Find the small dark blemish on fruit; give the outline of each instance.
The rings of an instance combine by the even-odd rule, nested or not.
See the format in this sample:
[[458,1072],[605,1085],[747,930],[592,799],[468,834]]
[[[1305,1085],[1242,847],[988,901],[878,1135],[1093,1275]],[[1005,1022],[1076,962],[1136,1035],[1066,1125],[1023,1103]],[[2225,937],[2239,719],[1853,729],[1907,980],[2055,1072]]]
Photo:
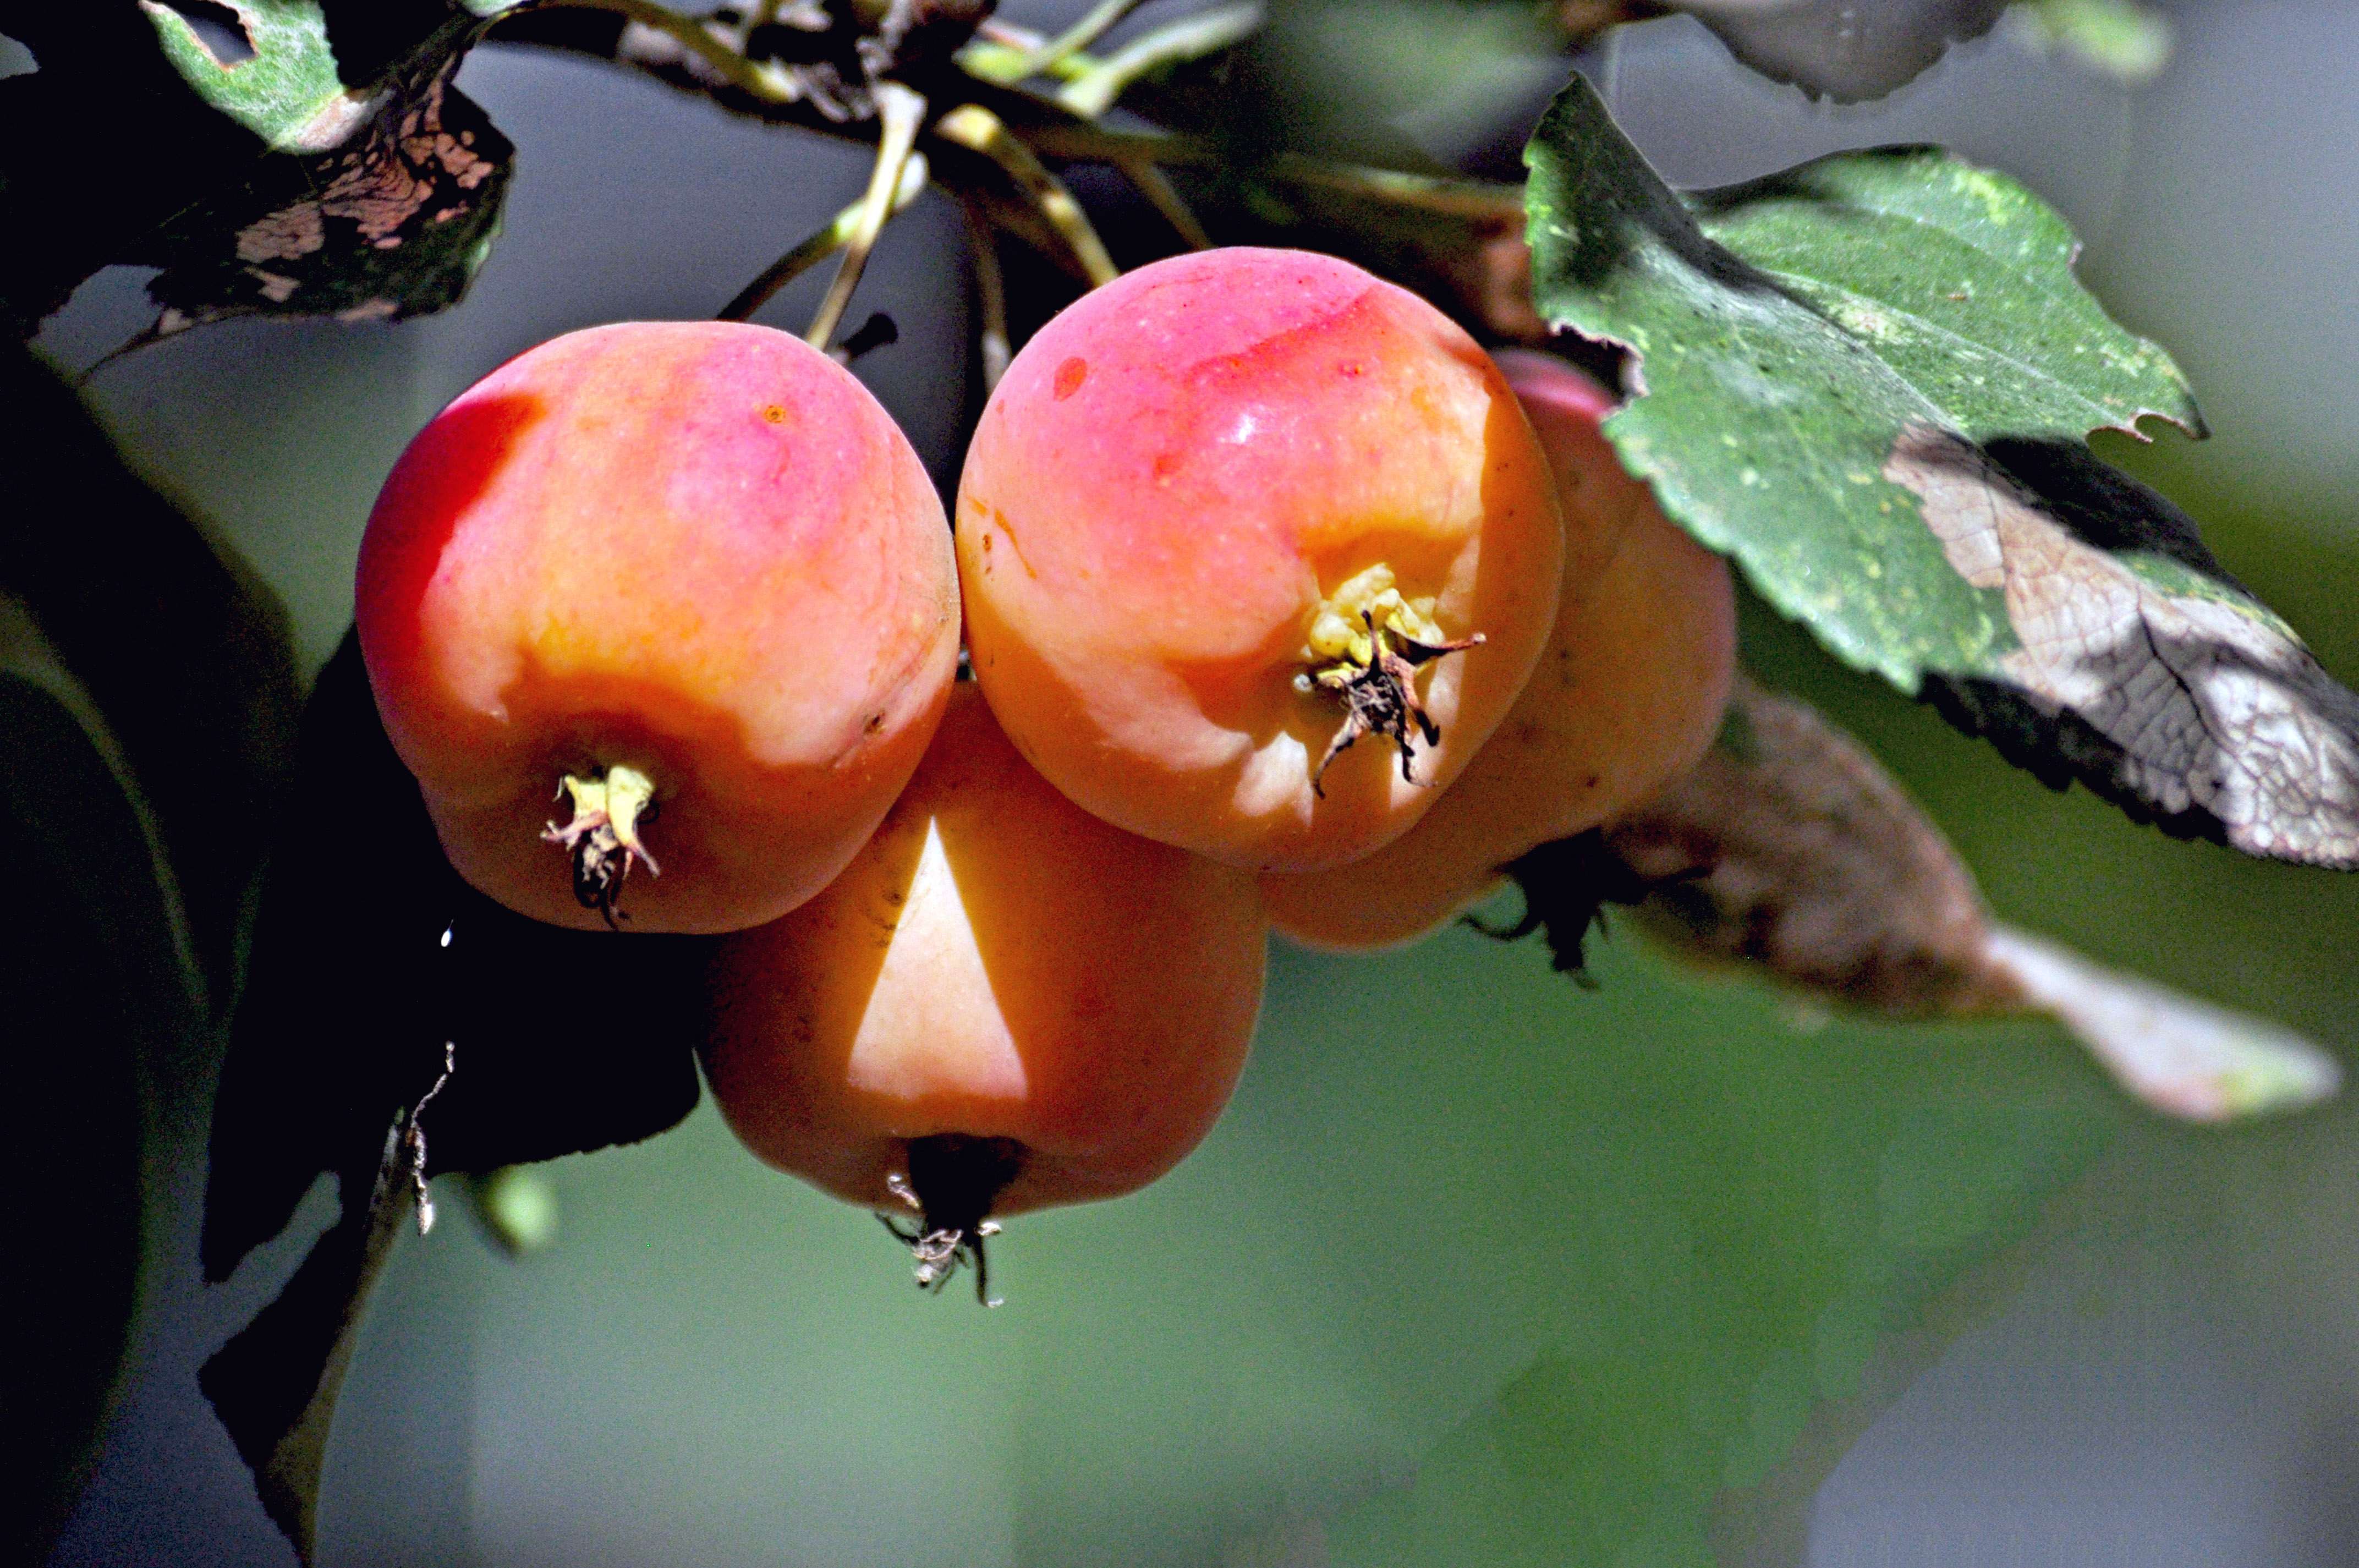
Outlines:
[[870,716],[864,724],[864,735],[874,735],[880,732],[884,724],[886,714],[879,713]]
[[1088,373],[1087,362],[1078,355],[1063,360],[1054,374],[1052,390],[1054,399],[1060,402],[1068,398],[1080,389]]
[[764,407],[761,412],[764,419],[772,425],[781,424],[786,420],[787,413],[783,406],[772,404]]
[[1364,366],[1356,362],[1344,362],[1338,365],[1339,373],[1347,377],[1359,377],[1364,374]]

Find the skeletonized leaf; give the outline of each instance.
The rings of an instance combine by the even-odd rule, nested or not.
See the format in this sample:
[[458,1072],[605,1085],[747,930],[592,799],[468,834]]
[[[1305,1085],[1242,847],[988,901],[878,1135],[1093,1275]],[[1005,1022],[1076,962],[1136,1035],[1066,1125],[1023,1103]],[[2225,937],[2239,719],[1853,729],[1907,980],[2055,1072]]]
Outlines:
[[1934,826],[1866,752],[1804,705],[1740,682],[1723,736],[1696,769],[1607,829],[1537,852],[1512,868],[1526,894],[1530,924],[1546,925],[1562,967],[1578,967],[1582,933],[1604,901],[1637,906],[1647,930],[1692,958],[1754,968],[1819,1000],[1901,1019],[2046,1012],[2069,1027],[2130,1092],[2157,1110],[2189,1119],[2218,1120],[2309,1105],[2333,1093],[2341,1077],[2333,1060],[2309,1042],[2265,1021],[2237,1016],[2099,966],[2038,939],[1994,924],[1966,869]]
[[2348,868],[2359,866],[2359,697],[2330,679],[2282,620],[2180,550],[2097,548],[2067,525],[2070,509],[2042,501],[1971,442],[1928,427],[1911,427],[1897,444],[1882,475],[1918,496],[1925,523],[1962,579],[2001,593],[2017,645],[2000,657],[1997,677],[1956,683],[1951,713],[2009,736],[2003,749],[2025,750],[2017,735],[2071,726],[2073,737],[2032,747],[2066,762],[2099,792],[2183,832],[2203,833],[2251,855]]
[[2072,276],[2073,238],[2056,215],[2014,182],[1927,148],[1838,155],[1770,179],[1684,201],[1659,182],[1578,79],[1555,102],[1527,153],[1536,303],[1549,322],[1631,348],[1642,393],[1605,422],[1620,456],[1693,535],[1738,560],[1762,594],[1844,660],[1919,693],[2053,781],[2080,777],[2134,812],[2259,854],[2342,867],[2359,864],[2359,702],[2321,673],[2292,634],[2212,562],[2182,514],[2087,455],[2082,438],[2097,427],[2130,430],[2149,413],[2201,428],[2181,376],[2163,351],[2114,325]]
[[365,89],[348,89],[342,80],[320,0],[223,0],[212,9],[225,11],[251,53],[245,58],[218,56],[180,9],[156,0],[139,0],[170,63],[207,103],[254,132],[274,151],[318,153],[338,147],[368,118],[374,94]]

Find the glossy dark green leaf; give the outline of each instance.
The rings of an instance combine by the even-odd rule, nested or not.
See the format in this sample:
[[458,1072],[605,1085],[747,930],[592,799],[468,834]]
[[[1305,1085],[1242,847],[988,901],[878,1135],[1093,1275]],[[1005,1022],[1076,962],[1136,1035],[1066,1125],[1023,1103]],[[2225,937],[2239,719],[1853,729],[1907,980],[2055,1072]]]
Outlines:
[[[269,1515],[310,1559],[322,1444],[368,1292],[409,1209],[410,1173],[477,1172],[645,1138],[677,1125],[699,1101],[694,1050],[701,1035],[707,939],[576,931],[538,924],[495,905],[449,869],[418,791],[381,726],[353,637],[322,673],[306,710],[294,788],[274,839],[248,972],[215,1105],[201,1258],[209,1279],[225,1279],[251,1248],[280,1231],[321,1172],[338,1176],[341,1213],[278,1299],[205,1367],[201,1386],[250,1466]],[[416,1144],[386,1141],[415,1120]]]
[[20,601],[0,593],[0,828],[9,847],[10,882],[0,909],[0,995],[6,997],[7,1087],[17,1116],[0,1153],[0,1181],[24,1200],[13,1206],[10,1246],[32,1288],[18,1291],[11,1312],[16,1346],[0,1381],[6,1409],[19,1414],[0,1504],[0,1550],[9,1561],[41,1562],[70,1510],[130,1349],[143,1244],[142,1165],[151,1153],[154,1094],[203,1025],[204,989],[153,820],[95,703]]
[[706,939],[566,931],[524,919],[475,892],[448,867],[416,787],[383,733],[353,638],[349,638],[319,679],[305,715],[294,787],[274,838],[249,966],[215,1109],[202,1256],[209,1277],[225,1279],[250,1248],[279,1231],[321,1171],[373,1171],[386,1125],[435,1082],[450,1042],[455,1071],[427,1117],[429,1171],[482,1171],[647,1138],[675,1125],[699,1100],[693,1053],[702,1030]]

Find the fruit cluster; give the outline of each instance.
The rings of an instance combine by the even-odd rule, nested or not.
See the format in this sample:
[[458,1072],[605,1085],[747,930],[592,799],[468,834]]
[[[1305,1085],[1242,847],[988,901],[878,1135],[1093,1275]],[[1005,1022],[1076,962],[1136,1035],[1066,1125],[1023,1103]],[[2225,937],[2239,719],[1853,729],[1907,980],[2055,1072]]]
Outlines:
[[1448,921],[1527,848],[1603,822],[1695,761],[1716,727],[1734,664],[1730,581],[1619,468],[1598,429],[1609,396],[1558,359],[1490,355],[1420,299],[1330,256],[1233,248],[1150,265],[1086,296],[1035,334],[995,387],[967,454],[952,531],[908,441],[846,370],[791,336],[746,324],[628,323],[572,333],[526,353],[459,397],[402,455],[373,514],[359,561],[357,629],[381,717],[462,877],[510,909],[557,925],[719,933],[703,1064],[726,1119],[756,1154],[856,1203],[909,1210],[921,1283],[980,1256],[995,1214],[1130,1192],[1169,1170],[1205,1136],[1238,1078],[1258,1009],[1267,927],[1333,950],[1392,945]]

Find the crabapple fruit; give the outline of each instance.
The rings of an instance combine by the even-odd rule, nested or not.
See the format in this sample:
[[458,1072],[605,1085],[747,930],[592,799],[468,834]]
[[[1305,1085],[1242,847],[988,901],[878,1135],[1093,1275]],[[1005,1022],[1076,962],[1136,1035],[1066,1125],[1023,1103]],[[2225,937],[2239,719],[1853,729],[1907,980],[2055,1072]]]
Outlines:
[[1734,675],[1734,596],[1726,561],[1695,542],[1660,511],[1646,484],[1625,474],[1599,425],[1615,403],[1608,390],[1559,358],[1512,350],[1498,357],[1555,467],[1565,519],[1567,571],[1554,628],[1538,670],[1511,712],[1448,792],[1406,834],[1370,856],[1323,874],[1264,876],[1260,883],[1275,926],[1310,946],[1347,951],[1404,942],[1447,920],[1498,884],[1502,867],[1539,844],[1573,835],[1611,819],[1695,765],[1717,732]]
[[1363,855],[1406,829],[1456,775],[1515,701],[1544,644],[1561,576],[1561,529],[1546,460],[1496,365],[1462,331],[1419,298],[1331,256],[1238,247],[1173,256],[1097,289],[1049,322],[1014,359],[983,415],[963,470],[954,518],[970,649],[984,693],[1019,751],[1069,798],[1119,827],[1247,868],[1314,869]]
[[870,843],[830,887],[780,920],[723,940],[713,970],[712,1019],[702,1058],[716,1100],[735,1134],[760,1158],[853,1203],[918,1207],[920,1282],[936,1282],[961,1252],[978,1263],[987,1216],[1127,1193],[1165,1173],[1201,1141],[1227,1101],[1245,1058],[1260,1002],[1266,930],[1250,874],[1118,830],[1068,802],[1015,752],[973,683],[961,683],[921,767]]
[[[714,933],[770,920],[824,887],[868,836],[924,752],[955,674],[960,614],[946,519],[920,461],[883,408],[842,367],[788,333],[734,322],[635,322],[592,328],[551,340],[509,362],[463,394],[423,430],[397,462],[372,513],[359,559],[356,623],[372,687],[393,745],[417,779],[448,858],[467,881],[514,910],[558,925],[613,924],[614,891],[635,860],[661,874],[635,883],[628,917],[638,930]],[[561,782],[574,816],[561,828],[548,821]]]

